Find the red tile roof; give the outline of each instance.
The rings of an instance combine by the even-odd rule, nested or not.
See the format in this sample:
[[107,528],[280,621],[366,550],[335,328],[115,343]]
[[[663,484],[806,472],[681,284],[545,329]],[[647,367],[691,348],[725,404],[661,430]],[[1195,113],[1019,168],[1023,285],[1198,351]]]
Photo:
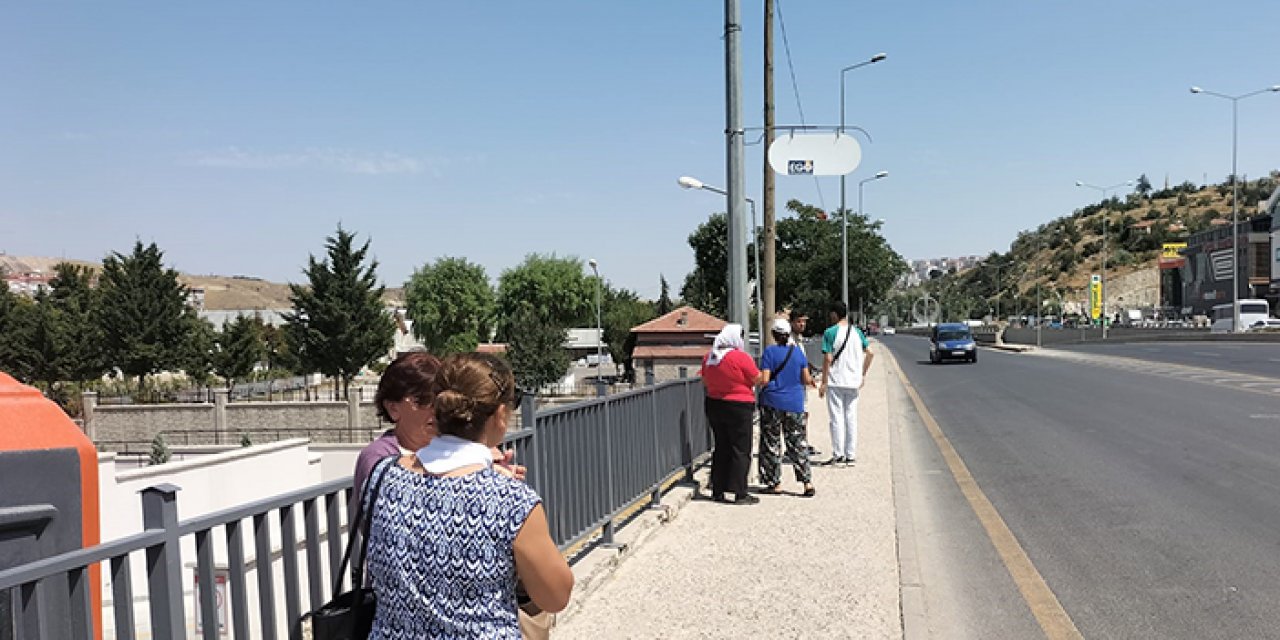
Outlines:
[[674,310],[660,317],[632,328],[631,333],[717,333],[728,323],[723,320],[689,306],[685,306]]
[[709,352],[709,346],[673,346],[656,345],[652,346],[636,346],[632,354],[632,359],[653,359],[657,360],[668,359],[694,360],[699,361]]

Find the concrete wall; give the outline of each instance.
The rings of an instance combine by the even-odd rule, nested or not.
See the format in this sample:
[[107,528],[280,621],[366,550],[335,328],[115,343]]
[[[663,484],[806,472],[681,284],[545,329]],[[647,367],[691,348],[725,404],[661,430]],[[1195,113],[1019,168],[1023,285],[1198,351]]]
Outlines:
[[[680,379],[679,371],[681,367],[685,367],[687,371],[687,377],[697,377],[701,364],[700,360],[693,359],[685,360],[664,359],[645,362],[652,362],[651,368],[653,372],[654,382],[658,383]],[[637,380],[643,382],[646,369],[637,369]]]

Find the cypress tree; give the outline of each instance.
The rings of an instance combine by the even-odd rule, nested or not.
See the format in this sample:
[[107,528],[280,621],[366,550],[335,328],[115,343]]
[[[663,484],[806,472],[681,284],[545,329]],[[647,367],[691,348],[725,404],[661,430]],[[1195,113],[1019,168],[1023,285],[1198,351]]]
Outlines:
[[317,371],[341,381],[343,398],[345,398],[351,381],[362,369],[388,354],[394,342],[394,323],[381,302],[385,287],[377,283],[377,260],[371,260],[365,265],[369,247],[369,240],[357,249],[354,244],[355,234],[346,231],[339,225],[335,235],[326,239],[327,257],[321,261],[310,255],[305,271],[308,285],[290,284],[293,311],[285,315],[290,343],[305,371]]

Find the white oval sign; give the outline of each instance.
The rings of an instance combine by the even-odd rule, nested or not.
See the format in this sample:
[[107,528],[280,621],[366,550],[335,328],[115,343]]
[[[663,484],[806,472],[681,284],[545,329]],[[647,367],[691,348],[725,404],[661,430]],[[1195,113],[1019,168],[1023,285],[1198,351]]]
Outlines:
[[775,172],[785,175],[837,176],[850,174],[859,166],[861,158],[860,146],[854,138],[848,135],[836,133],[807,134],[781,134],[770,146],[768,152],[769,163]]

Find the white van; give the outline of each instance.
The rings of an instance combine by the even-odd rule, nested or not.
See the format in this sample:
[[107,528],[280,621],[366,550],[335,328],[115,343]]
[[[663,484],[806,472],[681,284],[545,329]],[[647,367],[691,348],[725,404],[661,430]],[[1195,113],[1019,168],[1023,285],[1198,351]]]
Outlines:
[[[1242,327],[1250,327],[1259,321],[1266,321],[1270,316],[1269,304],[1266,300],[1258,299],[1242,299],[1235,302],[1239,307],[1240,322]],[[1211,333],[1232,333],[1234,328],[1233,303],[1227,303],[1214,306],[1213,309],[1211,329]]]

